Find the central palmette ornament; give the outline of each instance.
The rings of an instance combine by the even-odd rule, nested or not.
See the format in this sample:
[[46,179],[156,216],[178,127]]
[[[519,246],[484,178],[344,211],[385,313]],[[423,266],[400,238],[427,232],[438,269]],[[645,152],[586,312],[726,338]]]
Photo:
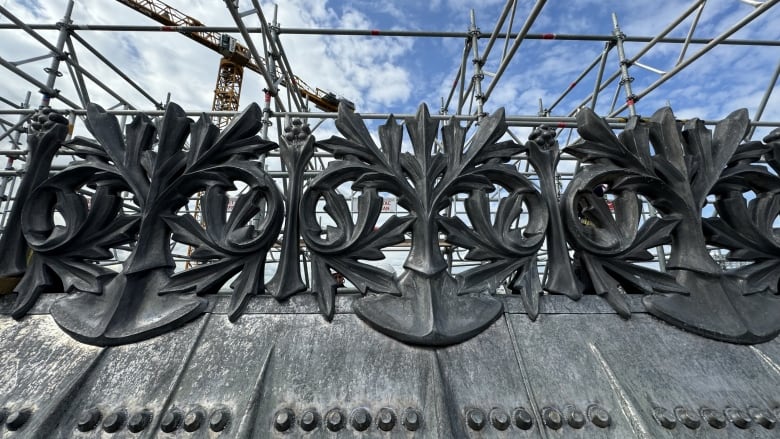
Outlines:
[[[502,303],[491,296],[500,283],[514,273],[518,273],[512,285],[536,295],[540,292],[535,254],[543,242],[548,220],[548,211],[536,187],[507,161],[524,150],[514,141],[500,141],[507,129],[502,110],[483,120],[474,136],[466,144],[466,129],[453,121],[441,128],[441,148],[434,148],[440,123],[430,117],[427,107],[421,106],[416,116],[404,121],[412,146],[412,152],[402,152],[403,126],[392,117],[379,130],[380,148],[375,144],[362,120],[343,106],[336,124],[343,137],[334,137],[316,145],[334,154],[336,160],[309,184],[302,201],[303,236],[312,256],[312,287],[326,316],[333,316],[335,285],[330,268],[342,274],[368,296],[354,303],[354,311],[365,321],[382,332],[409,343],[431,345],[445,345],[460,342],[477,334],[502,314]],[[408,232],[411,236],[411,247],[402,273],[398,275],[360,261],[383,259],[382,248],[402,242]],[[444,243],[469,249],[467,258],[483,263],[456,275],[450,273],[442,250],[441,233],[446,236]],[[394,216],[376,228],[383,201],[378,192],[388,192],[397,196],[399,205],[409,212],[405,217]],[[352,182],[352,189],[360,191],[358,217],[354,223],[346,201],[335,189],[347,182]],[[470,227],[459,218],[442,215],[458,193],[468,194],[465,205]],[[329,227],[323,237],[316,219],[315,209],[319,199],[325,199],[325,209],[336,222],[336,227]],[[505,192],[491,221],[489,194],[496,190]],[[526,229],[515,228],[514,223],[523,212],[529,216]]]

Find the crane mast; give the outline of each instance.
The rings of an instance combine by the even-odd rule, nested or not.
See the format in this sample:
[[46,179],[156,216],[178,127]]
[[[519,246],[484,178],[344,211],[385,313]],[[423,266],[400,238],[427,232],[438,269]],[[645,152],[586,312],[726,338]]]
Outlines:
[[[217,111],[238,111],[242,84],[244,67],[233,61],[227,58],[223,57],[220,61],[218,73],[213,97],[212,110]],[[221,130],[227,126],[231,118],[222,116],[217,116],[213,118],[215,124]]]

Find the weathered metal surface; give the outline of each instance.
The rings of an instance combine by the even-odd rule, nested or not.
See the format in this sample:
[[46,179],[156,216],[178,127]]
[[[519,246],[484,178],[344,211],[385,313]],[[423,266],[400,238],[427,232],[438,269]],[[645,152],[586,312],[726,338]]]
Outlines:
[[[199,336],[208,320],[203,318],[185,326],[180,330],[158,338],[130,345],[106,349],[97,366],[85,377],[82,391],[72,400],[57,422],[57,437],[65,438],[134,437],[155,437],[159,429],[160,415],[171,402],[170,396],[180,384],[181,376],[190,366],[188,359],[199,340]],[[85,421],[93,413],[99,414],[94,425]],[[141,427],[137,436],[130,435],[135,424]]]
[[49,316],[28,316],[21,322],[15,322],[4,315],[0,320],[0,398],[0,414],[3,423],[0,427],[3,437],[50,437],[58,428],[57,423],[61,414],[69,409],[73,401],[86,388],[86,376],[91,374],[101,361],[104,349],[82,344],[63,335]]
[[[780,430],[767,428],[752,421],[747,429],[738,428],[733,422],[725,422],[722,427],[714,427],[702,419],[702,411],[709,409],[722,415],[728,407],[746,412],[752,407],[770,415],[780,407],[780,373],[767,363],[777,361],[777,341],[752,347],[732,345],[693,336],[656,321],[646,314],[633,315],[630,323],[623,321],[615,314],[559,314],[545,316],[533,325],[520,315],[513,315],[509,317],[525,360],[532,387],[541,405],[561,407],[570,403],[582,409],[597,402],[608,410],[612,418],[615,437],[642,437],[647,438],[670,437],[775,437]],[[695,428],[684,426],[685,411],[701,424]],[[564,437],[577,437],[576,429],[569,428]],[[666,428],[657,418],[668,418]],[[582,437],[591,437],[587,429],[583,429]],[[762,358],[757,351],[767,356]]]
[[[606,438],[649,437],[776,438],[780,401],[780,346],[777,340],[753,346],[734,345],[698,337],[638,312],[627,322],[593,296],[573,303],[555,296],[541,296],[539,316],[535,322],[517,308],[518,297],[500,297],[508,311],[482,333],[465,342],[445,348],[413,347],[374,331],[349,310],[353,296],[339,297],[338,311],[330,323],[320,318],[316,296],[298,295],[295,313],[279,313],[285,308],[270,297],[253,301],[267,304],[249,308],[236,324],[228,320],[230,295],[218,296],[212,311],[177,330],[143,342],[116,347],[98,348],[78,343],[57,330],[50,316],[34,314],[16,322],[0,317],[3,426],[2,437],[13,438],[169,438],[334,437]],[[28,408],[29,417],[12,432],[7,425],[20,419],[16,413]],[[629,296],[629,303],[641,304],[640,297]]]

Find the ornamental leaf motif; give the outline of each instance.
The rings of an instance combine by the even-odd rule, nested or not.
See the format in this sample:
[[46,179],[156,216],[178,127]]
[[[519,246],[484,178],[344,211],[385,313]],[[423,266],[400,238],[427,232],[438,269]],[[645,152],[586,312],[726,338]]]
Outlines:
[[[631,313],[623,296],[626,289],[647,294],[643,301],[649,312],[673,324],[708,337],[738,343],[755,343],[773,338],[780,330],[780,324],[765,311],[757,314],[757,309],[780,311],[780,301],[768,296],[751,294],[747,286],[731,273],[724,273],[706,250],[705,225],[711,242],[734,245],[734,237],[724,238],[726,221],[708,220],[702,225],[701,210],[709,193],[728,194],[717,205],[722,217],[747,218],[725,198],[738,196],[742,199],[740,189],[734,190],[749,174],[753,177],[761,173],[756,185],[777,187],[768,174],[759,172],[746,163],[761,153],[755,145],[739,146],[748,126],[748,118],[746,110],[736,111],[717,124],[713,134],[701,121],[694,119],[683,124],[677,121],[669,108],[662,108],[646,121],[633,116],[620,136],[615,136],[605,121],[586,108],[578,114],[578,130],[583,140],[565,150],[580,159],[584,165],[567,188],[562,203],[568,233],[583,280],[595,292],[605,297],[618,313],[627,318]],[[669,242],[672,251],[665,272],[658,272],[637,264],[653,257],[646,249]],[[640,195],[651,203],[661,216],[646,221],[640,226]],[[761,248],[766,246],[766,233],[762,232],[762,238],[751,242]],[[763,261],[756,266],[757,272],[766,272],[768,267]]]
[[[625,293],[643,293],[646,310],[665,321],[703,336],[734,343],[760,343],[780,334],[780,236],[774,226],[780,212],[780,131],[775,130],[762,141],[742,142],[749,123],[746,110],[737,110],[711,129],[697,119],[681,122],[665,107],[646,119],[633,117],[617,136],[605,121],[586,108],[577,117],[582,140],[564,150],[580,159],[582,165],[558,203],[554,181],[559,155],[554,130],[540,125],[523,145],[503,140],[507,127],[502,110],[482,119],[470,140],[466,128],[451,119],[441,126],[423,104],[416,116],[399,121],[392,116],[379,129],[378,146],[359,115],[342,106],[336,123],[341,135],[317,143],[307,125],[297,120],[287,127],[279,146],[256,135],[262,123],[260,107],[252,105],[221,132],[203,115],[196,123],[173,103],[158,122],[140,115],[125,127],[101,107],[89,105],[86,123],[95,139],[77,138],[65,143],[67,120],[45,108],[33,117],[28,142],[31,161],[0,243],[5,255],[0,276],[20,278],[12,316],[23,318],[43,292],[65,292],[51,307],[51,316],[77,340],[98,345],[116,345],[141,340],[177,328],[205,311],[208,297],[233,278],[228,318],[238,320],[253,296],[267,292],[279,301],[308,289],[301,275],[302,238],[310,258],[310,285],[323,316],[330,321],[336,313],[337,273],[345,276],[365,296],[352,302],[356,315],[381,332],[414,345],[441,346],[461,342],[481,332],[502,314],[502,302],[492,297],[501,283],[520,296],[531,320],[538,317],[541,290],[578,299],[584,291],[599,294],[624,318],[632,314]],[[272,179],[253,159],[278,147],[289,177],[284,198]],[[383,259],[388,246],[410,244],[403,271],[398,275],[373,262]],[[303,172],[318,146],[336,157],[324,171],[306,183]],[[195,268],[174,274],[173,243],[191,246]],[[465,258],[477,264],[461,272],[451,273],[443,247],[465,248]],[[284,228],[280,265],[272,279],[265,283],[265,258]],[[50,159],[61,146],[81,158],[49,178]],[[726,271],[711,257],[707,245],[728,249],[728,258],[743,265]],[[646,265],[655,258],[651,249],[664,245],[672,250],[664,272]],[[528,161],[537,172],[539,189],[508,162],[517,158]],[[393,194],[407,214],[381,216],[384,193]],[[196,192],[201,194],[202,223],[180,210]],[[132,250],[117,271],[101,264],[127,245]],[[348,183],[358,194],[356,215],[338,190]],[[537,255],[546,244],[548,270],[544,286],[539,280]],[[457,194],[466,215],[445,216]],[[650,202],[660,216],[642,219],[644,202]],[[714,198],[715,216],[701,218],[708,198]],[[323,205],[332,225],[323,228],[316,217]],[[227,213],[229,194],[242,188],[231,213]],[[412,148],[404,152],[404,126]]]
[[[741,144],[711,191],[716,197],[715,205],[717,216],[703,220],[709,244],[730,250],[728,259],[744,263],[730,272],[747,284],[747,295],[777,295],[780,278],[780,242],[774,222],[780,213],[780,179],[776,174],[778,167],[777,157],[780,152],[780,130],[776,129],[764,138],[764,142],[754,141]],[[754,198],[747,195],[748,190],[753,192]],[[766,163],[775,171],[770,172]],[[760,163],[763,156],[765,164]]]
[[[441,152],[433,148],[440,128],[423,104],[415,117],[399,123],[392,116],[379,129],[380,146],[376,145],[360,117],[344,106],[340,107],[336,125],[343,136],[318,142],[317,146],[333,153],[337,160],[311,182],[303,196],[301,218],[304,223],[302,235],[311,253],[313,269],[312,289],[319,296],[322,314],[332,318],[335,290],[330,268],[341,273],[367,295],[353,304],[355,312],[368,323],[388,335],[413,344],[444,345],[460,342],[480,332],[500,315],[503,305],[491,297],[496,286],[519,269],[535,269],[535,255],[544,238],[548,215],[537,189],[506,160],[522,148],[513,142],[500,142],[507,129],[502,109],[484,119],[470,141],[466,143],[466,129],[453,120],[441,128]],[[403,241],[408,232],[411,236],[411,246],[400,276],[361,261],[381,258],[381,248]],[[469,258],[484,263],[456,275],[450,274],[440,246],[440,233],[444,233],[448,242],[469,249]],[[397,195],[398,203],[410,213],[401,217],[393,216],[375,229],[381,208],[380,191]],[[440,212],[449,206],[452,195],[467,193],[466,208],[470,226],[460,218],[442,216]],[[352,189],[360,191],[358,216],[355,222],[337,187],[352,181]],[[508,193],[494,221],[490,219],[486,194],[497,189]],[[319,201],[337,225],[322,231],[313,214]],[[521,206],[531,209],[528,227],[523,231],[510,227],[521,211]],[[401,151],[404,124],[412,145],[412,152]]]
[[[162,290],[162,294],[173,293],[194,292],[199,295],[215,293],[233,276],[238,275],[232,286],[233,292],[228,310],[228,318],[235,322],[243,312],[250,298],[264,292],[264,270],[267,253],[274,243],[281,227],[283,206],[281,197],[270,176],[246,162],[229,162],[233,169],[245,171],[244,180],[250,183],[249,190],[237,198],[229,218],[227,214],[228,196],[226,191],[229,187],[214,185],[207,189],[201,199],[201,207],[206,229],[190,215],[177,216],[171,215],[163,217],[173,234],[172,239],[195,248],[190,257],[197,261],[205,262],[171,277],[171,281]],[[260,218],[257,224],[252,224],[259,214]]]
[[[3,232],[0,236],[0,252],[3,256],[0,266],[0,278],[19,280],[25,273],[27,269],[28,244],[23,234],[21,218],[23,209],[33,190],[47,178],[54,157],[67,135],[68,129],[68,122],[66,118],[47,107],[43,107],[31,117],[27,140],[27,158],[25,172],[21,179],[14,201],[5,223]],[[38,296],[37,287],[31,287],[19,296],[12,313],[16,318],[25,314]]]
[[[32,267],[20,284],[20,289],[36,291],[54,286],[56,277],[69,294],[52,304],[51,314],[60,326],[78,340],[96,345],[116,345],[144,339],[177,327],[200,315],[208,303],[197,295],[213,292],[231,276],[243,270],[236,284],[230,311],[231,320],[241,313],[248,296],[262,292],[262,264],[251,265],[251,261],[262,261],[280,228],[276,213],[281,210],[281,196],[266,173],[249,160],[277,146],[254,135],[260,128],[260,108],[253,104],[220,133],[204,114],[198,122],[191,121],[177,104],[169,104],[158,128],[149,117],[139,115],[127,126],[124,135],[116,117],[94,104],[87,108],[87,125],[95,140],[76,139],[68,145],[81,159],[38,186],[23,212],[24,234],[34,251]],[[174,264],[171,249],[171,234],[176,238],[199,247],[199,256],[212,262],[173,277]],[[206,233],[202,233],[194,220],[175,215],[178,209],[187,203],[190,195],[205,190]],[[109,257],[108,249],[130,241],[133,249],[117,273],[92,262]],[[234,180],[246,183],[248,190],[236,213],[226,220],[224,212],[225,192],[233,187]],[[258,212],[261,198],[266,201],[266,219],[259,230],[246,224]],[[123,211],[121,192],[129,192],[138,212],[129,214]],[[78,191],[85,187],[95,188],[89,203]],[[55,225],[51,218],[57,210],[65,220],[65,225]],[[185,140],[192,138],[191,148],[185,150]]]
[[[94,192],[89,200],[93,208],[87,209],[87,199],[82,195],[68,190],[68,180],[56,177],[45,180],[53,154],[59,149],[67,134],[67,119],[54,113],[48,112],[38,117],[28,138],[32,163],[17,195],[19,201],[15,205],[9,224],[3,235],[5,246],[15,235],[13,224],[21,227],[17,233],[24,232],[23,240],[18,242],[26,252],[27,245],[33,252],[20,280],[14,290],[18,295],[11,315],[15,318],[22,318],[32,307],[42,292],[70,292],[79,290],[90,293],[99,293],[104,282],[113,274],[111,270],[94,262],[112,258],[111,248],[131,241],[137,230],[137,218],[129,215],[118,216],[121,204],[117,188],[99,181],[93,186]],[[41,194],[29,185],[39,185],[45,181],[52,185],[52,190]],[[6,248],[8,257],[4,264],[7,269],[15,265],[14,251]],[[48,213],[57,209],[64,224],[55,224]],[[91,169],[88,164],[84,166],[74,165],[77,170]]]

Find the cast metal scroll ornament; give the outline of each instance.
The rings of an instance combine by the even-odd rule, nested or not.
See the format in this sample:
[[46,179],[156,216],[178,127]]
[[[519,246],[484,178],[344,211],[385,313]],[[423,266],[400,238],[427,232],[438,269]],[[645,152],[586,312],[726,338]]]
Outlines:
[[304,172],[314,153],[314,137],[310,135],[310,128],[297,119],[289,126],[285,127],[285,135],[281,137],[280,156],[289,173],[287,192],[284,233],[285,238],[281,244],[280,260],[276,271],[273,277],[266,286],[269,293],[278,300],[284,300],[296,294],[306,291],[307,287],[302,279],[300,271],[300,259],[301,253],[299,241],[300,231],[300,203],[304,180]]
[[[776,333],[778,324],[778,283],[780,279],[780,237],[775,223],[780,213],[780,177],[780,129],[776,129],[763,139],[765,143],[754,141],[740,145],[711,191],[715,196],[716,217],[704,219],[705,232],[709,244],[730,250],[728,259],[738,262],[738,266],[728,272],[742,289],[753,297],[751,322],[768,334]],[[763,156],[766,161],[762,164],[758,163]]]
[[[262,111],[254,103],[221,133],[205,116],[193,123],[177,105],[171,103],[158,126],[145,116],[137,116],[123,134],[116,118],[95,105],[88,106],[87,125],[96,140],[78,138],[63,145],[67,130],[64,117],[41,113],[28,139],[30,151],[42,160],[29,166],[29,193],[14,206],[25,239],[6,230],[2,243],[11,256],[3,259],[3,273],[22,275],[12,316],[24,317],[42,292],[66,292],[50,307],[54,320],[78,341],[100,345],[130,343],[173,330],[205,312],[207,296],[233,278],[229,320],[238,319],[252,296],[266,292],[280,301],[305,290],[299,268],[299,232],[311,258],[310,286],[326,319],[334,317],[337,284],[331,272],[346,276],[365,296],[352,303],[358,316],[378,330],[407,343],[438,346],[460,342],[481,332],[501,315],[503,303],[492,296],[505,279],[513,293],[520,294],[530,318],[537,318],[541,290],[536,257],[545,239],[549,268],[545,289],[576,299],[588,289],[604,297],[623,318],[632,314],[624,294],[641,292],[648,312],[684,329],[718,340],[752,344],[774,338],[780,331],[780,244],[774,224],[780,212],[780,131],[775,130],[761,142],[740,143],[749,124],[744,109],[731,114],[711,131],[696,119],[680,124],[669,109],[661,109],[647,120],[632,118],[618,137],[604,121],[585,108],[578,116],[579,142],[566,149],[584,164],[567,187],[558,208],[553,179],[559,154],[553,130],[538,127],[525,145],[501,140],[507,130],[502,109],[482,120],[474,136],[466,142],[466,129],[452,119],[440,129],[424,105],[401,125],[392,116],[380,129],[378,147],[359,116],[342,106],[336,124],[342,136],[317,143],[306,126],[295,122],[282,139],[281,156],[290,171],[287,205],[271,177],[253,159],[278,146],[257,137]],[[383,250],[407,240],[411,243],[403,272],[398,276],[369,262],[385,258]],[[331,152],[336,159],[303,189],[303,171],[316,146]],[[445,246],[465,248],[475,267],[451,274],[443,254]],[[62,145],[81,158],[53,177],[44,180],[52,155]],[[265,286],[264,263],[285,222],[281,262],[275,276]],[[175,274],[172,248],[181,243],[192,247],[196,267]],[[408,214],[379,220],[384,192],[393,193]],[[641,265],[655,257],[649,250],[661,245],[671,246],[671,256],[663,273]],[[707,245],[724,248],[743,266],[726,271],[711,258]],[[508,161],[518,157],[533,164],[542,193]],[[359,193],[357,219],[338,190],[349,182]],[[203,223],[180,209],[196,194],[201,193]],[[116,271],[98,263],[112,259],[116,250],[130,252]],[[444,214],[459,193],[466,213],[463,217]],[[322,204],[335,225],[322,230],[316,213]],[[661,215],[643,221],[641,209],[646,199]],[[707,196],[714,200],[716,216],[701,219]],[[228,216],[228,192],[244,186]],[[411,142],[411,152],[402,152],[404,124]],[[19,260],[26,243],[33,251],[28,262]],[[574,253],[574,270],[569,260],[564,233]]]
[[[0,281],[9,280],[10,288],[2,293],[10,292],[13,287],[25,273],[29,248],[23,234],[21,217],[23,208],[32,191],[48,177],[52,161],[68,131],[68,122],[66,118],[45,106],[32,117],[27,140],[27,157],[25,171],[16,194],[15,200],[6,221],[0,240],[0,254],[2,258],[0,265]],[[33,304],[40,291],[34,291],[24,295],[18,300],[12,313],[16,317],[26,313]]]
[[[562,202],[566,224],[580,273],[592,290],[601,295],[625,318],[631,315],[623,295],[627,292],[643,292],[646,309],[655,316],[689,331],[715,339],[737,343],[756,343],[774,338],[780,331],[780,298],[770,293],[777,289],[776,269],[766,284],[774,283],[772,288],[759,288],[745,277],[768,268],[778,255],[772,224],[779,210],[766,207],[777,205],[777,178],[749,164],[760,153],[754,144],[739,145],[749,125],[747,111],[739,109],[717,124],[713,133],[696,118],[680,126],[669,108],[662,108],[647,121],[631,118],[625,130],[617,138],[605,121],[586,108],[578,114],[578,128],[582,141],[566,149],[585,164],[567,187]],[[702,209],[710,192],[718,195],[717,205],[721,218],[706,221],[711,241],[736,250],[735,255],[758,260],[752,267],[736,273],[724,272],[708,252],[702,221]],[[665,274],[637,264],[654,258],[646,249],[670,242],[671,251]],[[642,196],[661,214],[642,223],[640,213]],[[764,193],[747,210],[741,194],[753,187]],[[724,238],[729,226],[741,231]],[[615,199],[608,202],[602,197],[604,191]],[[754,252],[747,251],[755,245],[760,247]]]
[[[402,152],[403,126],[392,117],[379,130],[380,147],[376,146],[361,118],[341,105],[336,125],[344,138],[334,137],[316,145],[334,154],[337,160],[311,182],[302,199],[302,234],[312,258],[312,290],[317,294],[322,312],[328,317],[333,317],[335,286],[330,268],[342,274],[368,296],[353,302],[356,314],[378,330],[405,342],[426,345],[446,345],[463,341],[479,333],[501,315],[502,303],[491,296],[502,281],[517,271],[522,272],[514,285],[538,292],[535,256],[543,241],[549,214],[540,194],[532,183],[506,162],[522,148],[512,141],[499,142],[507,128],[502,110],[483,120],[474,136],[466,143],[466,129],[453,120],[441,128],[441,151],[433,149],[439,126],[423,104],[415,117],[404,121],[412,144],[412,153]],[[363,261],[383,259],[381,249],[404,241],[406,233],[411,233],[411,247],[400,276]],[[448,272],[440,241],[440,233],[445,233],[447,243],[469,249],[468,258],[483,263],[456,275]],[[379,192],[389,192],[398,196],[398,204],[410,213],[404,217],[393,216],[375,229],[383,203]],[[465,204],[470,226],[457,217],[447,217],[442,214],[457,193],[469,194]],[[335,189],[351,180],[353,190],[361,191],[357,220],[353,221],[347,202]],[[315,209],[320,199],[336,224],[323,232],[316,220]],[[498,189],[503,194],[495,218],[491,220],[488,193]],[[512,225],[524,209],[530,217],[524,231]]]
[[[279,233],[282,199],[271,178],[250,159],[277,146],[255,136],[260,126],[260,108],[254,104],[237,117],[221,134],[205,115],[193,123],[177,105],[169,104],[158,130],[147,116],[137,116],[123,135],[117,119],[98,106],[90,105],[87,112],[88,127],[96,141],[78,138],[68,144],[81,159],[38,186],[24,208],[22,221],[25,235],[35,255],[16,291],[20,297],[60,285],[67,294],[52,305],[51,315],[64,330],[80,341],[101,345],[129,343],[172,330],[203,313],[208,302],[198,295],[213,292],[237,272],[230,314],[235,319],[251,295],[262,291],[264,255]],[[192,258],[211,262],[175,276],[170,237],[197,247]],[[204,230],[192,217],[176,215],[192,194],[203,191]],[[131,251],[117,273],[92,262],[111,257],[110,248],[131,242]],[[238,199],[231,217],[226,220],[227,190],[233,189],[235,180],[245,183],[249,190]],[[135,213],[124,212],[121,191],[132,194]],[[259,229],[249,224],[258,212],[263,213]],[[63,217],[64,225],[54,224],[55,211]],[[82,188],[94,191],[89,200],[81,193]],[[189,136],[189,149],[183,148]]]

